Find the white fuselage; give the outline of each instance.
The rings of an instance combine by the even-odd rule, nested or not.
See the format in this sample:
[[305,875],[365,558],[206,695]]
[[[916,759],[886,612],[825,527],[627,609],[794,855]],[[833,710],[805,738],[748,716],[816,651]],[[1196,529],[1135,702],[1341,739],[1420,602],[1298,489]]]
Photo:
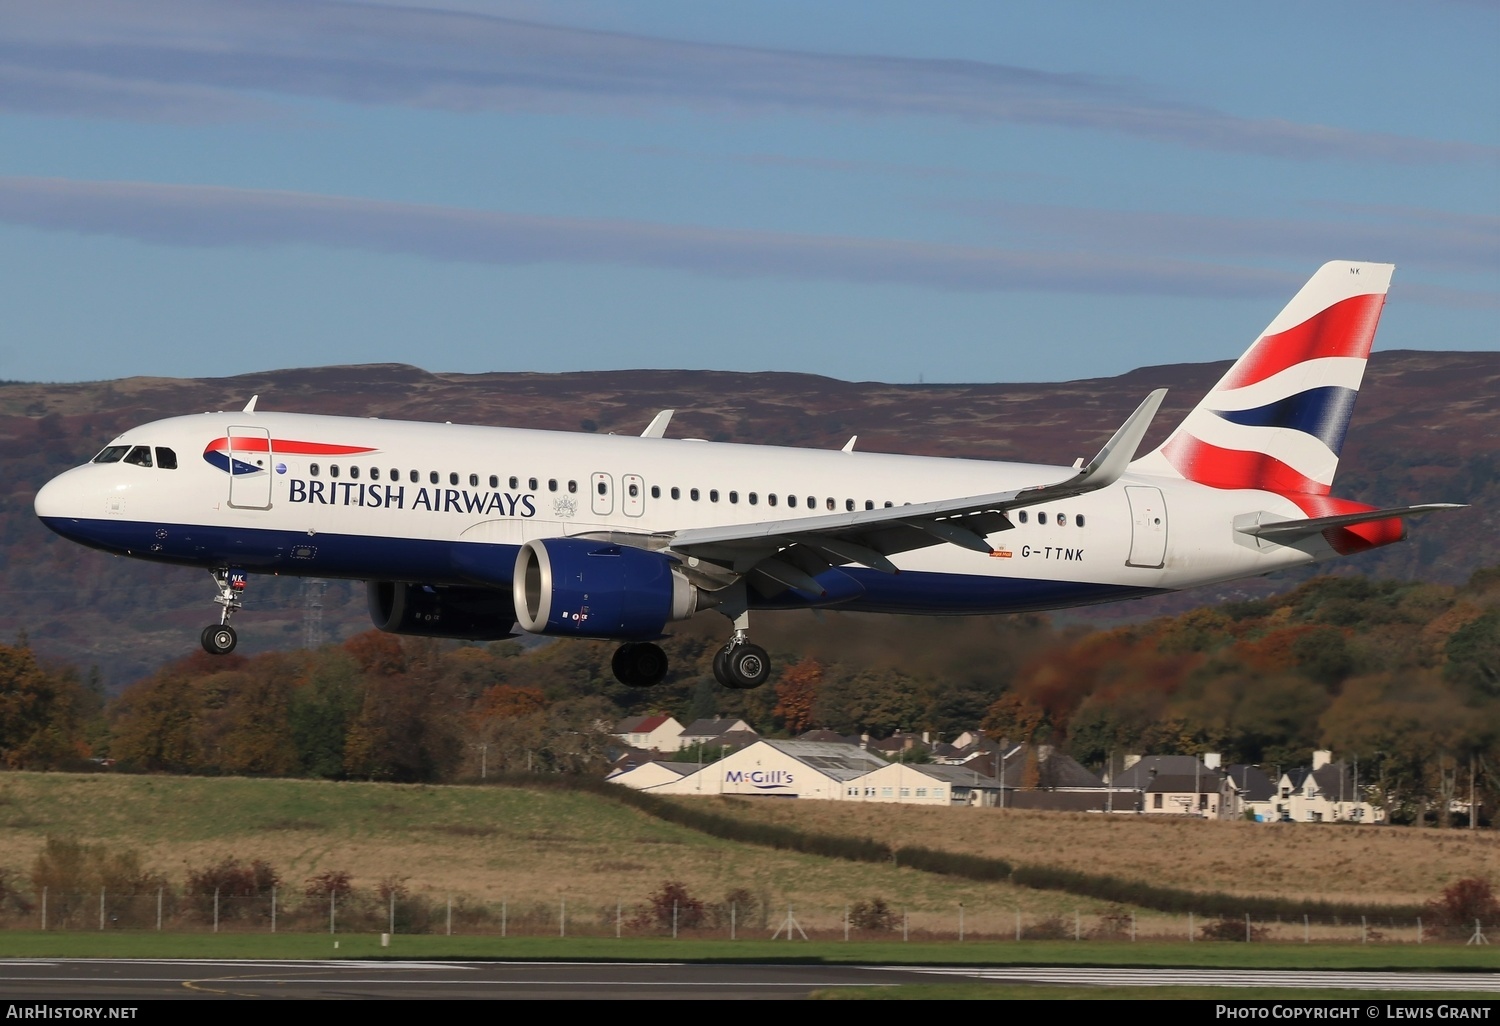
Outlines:
[[[171,418],[128,430],[112,445],[172,450],[175,470],[121,461],[85,464],[54,479],[37,495],[36,510],[51,529],[85,544],[130,556],[209,568],[240,567],[251,572],[508,588],[516,551],[528,540],[606,533],[663,536],[691,528],[740,525],[989,493],[1050,483],[1070,476],[1068,468],[969,460],[277,413],[230,413]],[[1110,486],[1076,498],[1010,512],[1013,529],[990,535],[993,556],[942,543],[892,556],[900,575],[852,567],[865,593],[837,601],[843,608],[934,613],[1002,612],[1106,601],[1251,576],[1312,562],[1333,552],[1319,537],[1288,546],[1259,541],[1235,530],[1235,517],[1264,512],[1280,518],[1302,515],[1293,503],[1269,491],[1214,489],[1177,478],[1127,474]],[[215,443],[248,432],[268,438],[267,450],[235,452]],[[786,599],[757,605],[811,605]]]

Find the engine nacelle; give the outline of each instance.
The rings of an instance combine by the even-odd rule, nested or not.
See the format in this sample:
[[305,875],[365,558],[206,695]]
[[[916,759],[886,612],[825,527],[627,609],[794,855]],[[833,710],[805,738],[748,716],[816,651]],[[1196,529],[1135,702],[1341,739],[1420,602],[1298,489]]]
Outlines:
[[532,633],[608,639],[646,639],[658,637],[667,622],[685,619],[698,610],[702,593],[684,577],[674,560],[660,553],[606,542],[556,538],[532,540],[524,544],[517,555],[513,579],[514,613],[519,626]]
[[499,640],[510,636],[514,626],[514,608],[508,592],[466,587],[442,587],[371,580],[367,585],[367,601],[370,616],[375,628],[397,634],[467,640]]

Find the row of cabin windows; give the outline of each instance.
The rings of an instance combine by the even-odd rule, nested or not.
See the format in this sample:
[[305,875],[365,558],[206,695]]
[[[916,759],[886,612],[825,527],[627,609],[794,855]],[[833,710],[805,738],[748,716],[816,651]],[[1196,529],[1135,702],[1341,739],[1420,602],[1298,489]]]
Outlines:
[[[379,482],[382,478],[382,470],[378,467],[370,467],[367,474],[370,480]],[[427,476],[429,484],[442,485],[442,475],[436,471],[429,471]],[[469,487],[480,487],[481,475],[471,472],[466,478]],[[417,470],[409,470],[407,480],[414,484],[422,483],[422,473]],[[361,469],[357,464],[347,467],[349,479],[356,480],[361,477]],[[341,467],[335,463],[327,466],[328,477],[335,478],[341,477]],[[397,469],[390,469],[387,479],[396,484],[402,480],[402,472]],[[447,475],[448,485],[459,486],[462,479],[458,472],[451,472]],[[492,474],[488,476],[488,486],[493,489],[501,488],[501,477]],[[513,491],[521,487],[521,478],[510,476],[506,486]],[[526,487],[531,491],[538,491],[540,487],[539,479],[533,477],[526,480]],[[561,486],[558,479],[548,479],[546,483],[547,490],[554,492],[559,491]],[[318,477],[323,471],[319,464],[313,463],[309,465],[309,476]],[[566,492],[576,493],[578,489],[577,480],[568,480],[566,484]]]
[[[839,504],[835,497],[825,497],[823,506],[828,512],[837,511]],[[1052,517],[1058,526],[1068,526],[1069,514],[1056,512]],[[800,497],[794,494],[786,494],[784,503],[791,508],[799,507]],[[748,505],[759,505],[760,494],[753,491],[744,494]],[[369,480],[380,481],[383,474],[380,467],[369,467]],[[766,493],[766,504],[775,508],[781,500],[777,493]],[[470,487],[480,487],[480,474],[469,473],[466,480]],[[738,504],[742,495],[736,490],[728,490],[727,499],[730,504]],[[702,494],[698,488],[689,488],[686,493],[691,501],[700,501]],[[443,477],[436,471],[429,471],[429,483],[440,486]],[[348,467],[349,479],[359,479],[361,473],[359,465],[352,465]],[[708,489],[708,502],[720,502],[721,494],[718,489]],[[421,471],[409,470],[407,479],[412,483],[421,483]],[[459,472],[449,472],[448,485],[459,486],[461,479]],[[668,491],[670,499],[681,500],[682,489],[673,485]],[[533,477],[526,480],[527,489],[534,492],[539,490],[539,479]],[[1039,525],[1049,524],[1049,513],[1038,511],[1035,518]],[[816,509],[818,504],[817,496],[805,496],[805,508]],[[558,479],[547,479],[547,491],[556,492],[561,488]],[[845,498],[843,504],[844,511],[856,511],[856,499]],[[340,477],[340,465],[330,464],[327,469],[331,479]],[[501,479],[498,475],[488,475],[489,488],[499,488]],[[507,483],[511,490],[519,489],[521,478],[510,476]],[[393,482],[401,482],[401,470],[391,469],[388,479]],[[650,489],[651,497],[658,499],[662,497],[662,486],[654,485]],[[317,477],[321,474],[320,464],[312,463],[309,467],[310,476]],[[1021,525],[1029,522],[1029,512],[1022,509],[1017,516]],[[577,493],[577,480],[567,480],[566,492]],[[1072,518],[1077,527],[1085,527],[1084,514],[1077,514]],[[106,449],[94,462],[112,462],[121,458],[105,459],[110,450]],[[609,487],[603,480],[596,485],[600,495],[606,495]],[[168,453],[171,459],[170,467],[175,469],[176,461],[170,450],[158,448],[158,453]],[[867,499],[862,503],[865,510],[876,509],[875,501]],[[150,466],[150,453],[143,445],[135,450],[145,450],[146,466]],[[629,484],[630,497],[637,497],[638,486]],[[882,503],[882,508],[893,508],[894,502],[887,500]]]
[[155,458],[153,462],[153,448],[145,445],[128,446],[118,445],[106,447],[91,462],[103,464],[119,462],[148,468],[155,467],[159,469],[176,470],[178,465],[175,451],[166,447],[155,447]]
[[[1067,526],[1069,522],[1069,515],[1065,513],[1057,513],[1052,516],[1056,526]],[[1040,511],[1035,514],[1037,524],[1045,526],[1049,521],[1049,514],[1044,511]],[[1080,528],[1085,527],[1085,516],[1077,513],[1073,518],[1073,522]],[[1022,524],[1027,524],[1029,520],[1028,511],[1022,509],[1018,514],[1018,521]]]

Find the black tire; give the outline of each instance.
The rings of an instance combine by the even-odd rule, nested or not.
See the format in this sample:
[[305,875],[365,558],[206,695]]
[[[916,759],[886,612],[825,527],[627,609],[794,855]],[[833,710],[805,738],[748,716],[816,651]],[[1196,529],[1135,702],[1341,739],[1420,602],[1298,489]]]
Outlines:
[[233,628],[227,625],[211,625],[203,629],[200,638],[201,644],[205,651],[212,655],[226,655],[233,651],[237,644],[237,633]]
[[729,676],[726,663],[728,652],[727,646],[716,651],[712,663],[712,669],[715,679],[723,686],[732,688],[736,685]]
[[640,688],[652,687],[662,682],[666,676],[669,668],[668,660],[663,650],[653,643],[624,643],[617,649],[612,659],[611,671],[619,682],[629,687]]
[[758,688],[768,679],[770,671],[770,661],[767,652],[759,646],[751,643],[744,643],[730,648],[726,651],[724,660],[726,675],[734,682],[729,686],[741,690],[748,690]]

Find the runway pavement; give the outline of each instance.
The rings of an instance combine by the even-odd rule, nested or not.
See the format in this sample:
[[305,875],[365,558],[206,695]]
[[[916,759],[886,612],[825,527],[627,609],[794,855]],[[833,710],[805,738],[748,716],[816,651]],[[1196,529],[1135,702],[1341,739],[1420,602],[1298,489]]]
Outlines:
[[877,986],[950,980],[1129,986],[1179,985],[1332,988],[1363,990],[1479,991],[1500,994],[1500,973],[1371,972],[1045,967],[1025,968],[646,963],[383,961],[305,961],[40,959],[0,961],[0,999],[8,1001],[110,1001],[231,998],[514,999],[798,999],[816,990],[849,986]]

